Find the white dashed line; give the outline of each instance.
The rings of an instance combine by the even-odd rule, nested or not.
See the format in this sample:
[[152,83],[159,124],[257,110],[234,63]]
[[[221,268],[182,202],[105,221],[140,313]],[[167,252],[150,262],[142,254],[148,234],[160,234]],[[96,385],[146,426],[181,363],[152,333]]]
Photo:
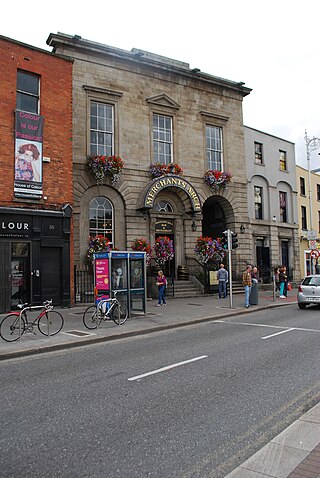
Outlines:
[[190,363],[209,357],[207,355],[203,355],[198,357],[181,362],[170,365],[156,370],[152,371],[136,376],[127,379],[130,381],[133,381],[138,380],[145,377],[159,373],[177,367]]
[[262,340],[277,336],[281,334],[283,334],[289,332],[293,330],[297,330],[294,328],[291,328],[284,330],[267,336],[261,337]]

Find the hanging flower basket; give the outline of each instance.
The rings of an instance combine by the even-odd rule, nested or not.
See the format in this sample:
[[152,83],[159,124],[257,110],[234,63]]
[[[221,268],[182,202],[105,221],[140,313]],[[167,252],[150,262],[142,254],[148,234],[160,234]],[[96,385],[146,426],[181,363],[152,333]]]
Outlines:
[[150,176],[154,179],[159,178],[159,177],[171,174],[172,175],[182,176],[183,174],[183,169],[179,165],[175,163],[171,163],[167,165],[159,163],[154,163],[156,164],[150,164],[149,171]]
[[151,263],[151,255],[152,251],[150,243],[146,239],[140,238],[136,238],[131,244],[131,249],[134,251],[142,252],[146,252],[146,264],[148,267]]
[[194,252],[195,252],[200,262],[205,266],[209,261],[213,261],[218,263],[222,261],[224,257],[225,253],[219,240],[213,239],[210,237],[199,236],[195,242]]
[[174,257],[174,253],[173,242],[169,237],[165,236],[161,236],[159,237],[158,237],[153,247],[153,249],[157,266],[162,267],[165,263],[166,262]]
[[120,157],[116,156],[111,156],[93,155],[88,157],[88,167],[90,171],[94,176],[96,180],[97,184],[102,184],[108,176],[111,178],[112,185],[114,185],[119,181],[122,170],[124,166],[124,162]]
[[101,235],[96,235],[98,236],[90,236],[89,241],[89,246],[87,250],[86,257],[87,262],[91,265],[93,261],[93,257],[94,253],[103,252],[109,252],[111,249],[109,239]]
[[216,190],[221,188],[226,189],[231,181],[233,175],[229,172],[224,172],[216,170],[209,170],[204,174],[204,179],[210,187],[211,189]]

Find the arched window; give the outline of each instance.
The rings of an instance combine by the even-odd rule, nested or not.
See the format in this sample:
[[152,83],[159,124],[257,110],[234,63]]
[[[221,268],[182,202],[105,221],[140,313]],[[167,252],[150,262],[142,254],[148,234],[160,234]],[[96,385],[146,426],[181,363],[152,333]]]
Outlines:
[[90,202],[89,219],[89,235],[92,236],[101,235],[109,239],[110,242],[113,246],[113,208],[111,202],[107,199],[103,197],[96,197]]
[[173,212],[173,208],[171,204],[167,201],[161,200],[155,204],[155,210],[158,212],[165,212],[163,213]]

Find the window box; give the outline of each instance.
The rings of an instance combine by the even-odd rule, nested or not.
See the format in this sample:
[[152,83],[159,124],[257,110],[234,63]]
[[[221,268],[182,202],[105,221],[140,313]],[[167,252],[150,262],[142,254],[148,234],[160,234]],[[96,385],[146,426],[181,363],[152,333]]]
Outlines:
[[88,162],[87,162],[89,170],[94,176],[96,180],[97,184],[103,184],[106,178],[110,178],[113,186],[119,181],[122,170],[123,170],[124,164],[123,160],[117,156],[111,156],[93,155],[88,157]]

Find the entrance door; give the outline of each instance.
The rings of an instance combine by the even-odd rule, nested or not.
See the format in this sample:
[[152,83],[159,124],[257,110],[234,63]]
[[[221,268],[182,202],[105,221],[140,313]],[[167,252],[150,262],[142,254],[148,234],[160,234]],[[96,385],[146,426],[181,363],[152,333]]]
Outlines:
[[31,293],[30,288],[30,257],[29,252],[30,250],[29,243],[23,242],[13,242],[11,245],[11,309],[17,308],[17,304],[24,302],[30,302]]
[[286,268],[287,270],[287,274],[290,278],[290,274],[289,267],[290,269],[289,258],[289,244],[288,240],[282,240],[281,243],[281,248],[282,266],[283,264]]
[[41,293],[42,301],[47,300],[53,300],[53,305],[61,305],[61,266],[60,262],[61,258],[61,248],[47,247],[43,247],[41,250]]
[[270,254],[269,247],[265,247],[257,246],[256,249],[257,266],[259,271],[259,275],[261,279],[262,278],[264,283],[269,283],[271,279],[270,262]]

